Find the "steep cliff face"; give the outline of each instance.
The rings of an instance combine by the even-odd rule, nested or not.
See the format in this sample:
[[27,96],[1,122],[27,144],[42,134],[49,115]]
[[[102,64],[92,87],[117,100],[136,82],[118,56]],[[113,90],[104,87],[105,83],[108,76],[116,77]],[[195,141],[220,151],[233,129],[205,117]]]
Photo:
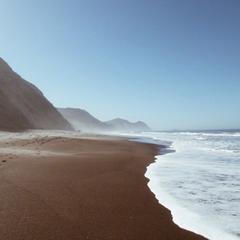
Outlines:
[[55,108],[44,96],[40,90],[32,84],[26,81],[13,71],[10,67],[4,60],[0,58],[0,130],[13,131],[23,130],[30,129],[53,129],[72,130],[71,125],[62,116]]

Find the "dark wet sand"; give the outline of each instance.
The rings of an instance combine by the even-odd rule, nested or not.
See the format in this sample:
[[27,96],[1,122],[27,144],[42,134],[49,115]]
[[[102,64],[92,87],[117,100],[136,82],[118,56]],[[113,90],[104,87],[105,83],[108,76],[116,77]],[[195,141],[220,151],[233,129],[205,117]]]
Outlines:
[[[170,212],[159,204],[147,186],[147,180],[144,176],[147,166],[152,162],[157,150],[156,146],[147,144],[130,142],[125,140],[91,139],[41,138],[27,141],[21,140],[0,144],[0,240],[80,240],[84,239],[97,240],[172,240],[205,239],[197,235],[179,228],[172,221]],[[32,150],[27,153],[3,153],[2,149],[7,148]]]

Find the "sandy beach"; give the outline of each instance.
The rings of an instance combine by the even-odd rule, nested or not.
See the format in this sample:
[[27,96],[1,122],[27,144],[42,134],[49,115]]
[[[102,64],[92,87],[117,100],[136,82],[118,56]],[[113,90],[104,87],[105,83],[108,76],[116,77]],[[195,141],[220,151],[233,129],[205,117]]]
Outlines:
[[71,137],[59,134],[54,136],[45,133],[41,134],[27,133],[22,138],[20,134],[1,134],[0,140],[0,239],[7,240],[73,240],[77,239],[104,240],[172,240],[205,239],[193,233],[181,229],[172,222],[170,211],[160,205],[147,186],[147,180],[144,176],[147,167],[154,159],[159,147],[155,145],[133,142],[121,138],[93,136]]

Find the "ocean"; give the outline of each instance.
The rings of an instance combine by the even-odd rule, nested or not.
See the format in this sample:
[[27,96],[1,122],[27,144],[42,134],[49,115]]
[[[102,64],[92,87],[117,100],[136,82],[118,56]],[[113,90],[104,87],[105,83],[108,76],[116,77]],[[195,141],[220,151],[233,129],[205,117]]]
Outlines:
[[175,223],[181,227],[202,235],[211,240],[240,240],[240,131],[221,131],[180,132],[150,132],[139,135],[132,135],[142,141],[162,144],[166,146],[167,154],[156,156],[156,161],[147,168],[146,177],[150,180],[148,186],[158,199],[159,203],[170,209]]

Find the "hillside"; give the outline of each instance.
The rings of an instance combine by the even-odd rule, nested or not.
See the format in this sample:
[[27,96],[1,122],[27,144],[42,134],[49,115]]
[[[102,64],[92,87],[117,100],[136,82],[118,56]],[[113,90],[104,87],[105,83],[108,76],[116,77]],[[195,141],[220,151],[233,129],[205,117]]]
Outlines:
[[104,122],[101,121],[96,118],[86,111],[81,109],[71,108],[58,108],[59,112],[63,115],[63,117],[69,121],[76,130],[80,130],[88,132],[96,132],[101,131],[99,132],[106,131],[108,132],[111,131],[132,132],[149,131],[150,129],[145,123],[140,121],[138,122],[133,123],[123,119],[118,118],[110,121]]
[[147,125],[147,124],[141,121],[135,122],[130,122],[127,120],[119,118],[117,118],[110,121],[105,122],[112,130],[121,131],[132,132],[149,131],[150,131],[150,129]]
[[55,129],[72,130],[71,126],[62,116],[55,108],[44,96],[40,90],[32,84],[23,79],[11,69],[9,65],[2,59],[0,57],[0,130],[9,131],[16,131],[30,129]]
[[75,129],[75,130],[79,130],[88,132],[105,131],[109,129],[108,125],[102,122],[96,118],[86,111],[81,109],[69,108],[58,108],[58,110],[63,116],[66,119],[70,122]]

